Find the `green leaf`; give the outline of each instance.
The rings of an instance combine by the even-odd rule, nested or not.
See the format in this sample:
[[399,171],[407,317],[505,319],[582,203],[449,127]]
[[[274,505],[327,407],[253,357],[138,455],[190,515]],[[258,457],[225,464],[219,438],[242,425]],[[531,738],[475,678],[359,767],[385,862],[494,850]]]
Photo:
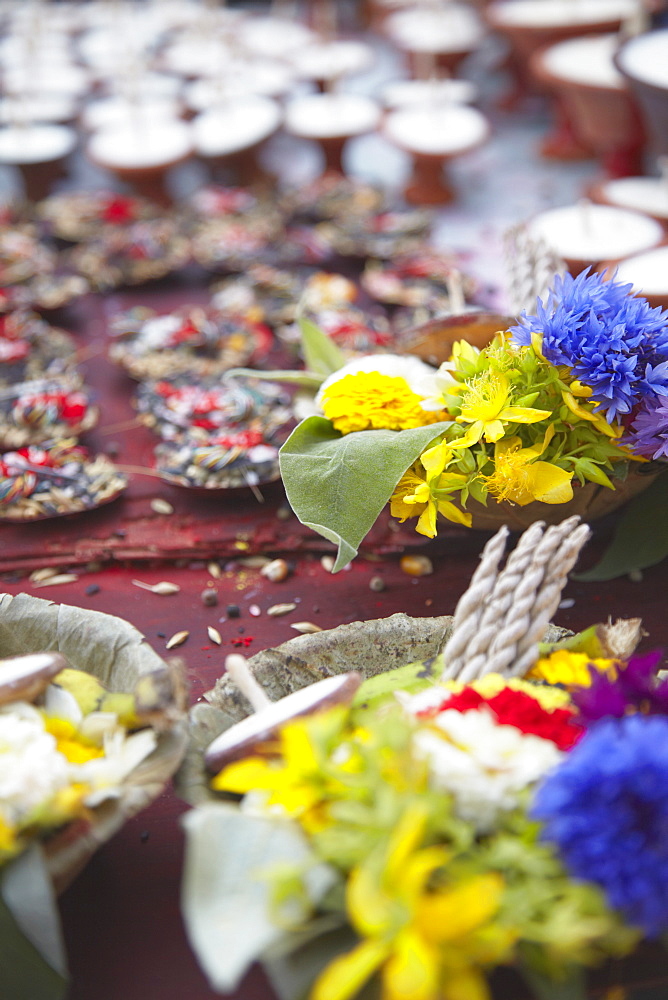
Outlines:
[[449,427],[449,423],[443,422],[404,431],[378,430],[363,431],[342,435],[334,429],[329,420],[318,416],[306,418],[293,432],[280,450],[281,473],[289,502],[294,512],[302,523],[338,545],[338,552],[333,572],[339,570],[354,558],[361,542],[373,525],[403,474],[425,449]]
[[370,707],[379,701],[388,698],[396,691],[400,690],[409,693],[413,693],[433,684],[443,671],[443,664],[440,657],[436,657],[429,663],[417,662],[393,669],[370,678],[363,682],[356,693],[353,703],[353,707]]
[[537,1000],[586,1000],[587,994],[584,970],[578,967],[571,969],[566,978],[557,980],[552,979],[532,968],[523,965],[521,972]]
[[238,368],[225,371],[225,377],[251,377],[255,379],[296,385],[317,390],[324,380],[325,376],[314,371],[298,370],[277,370],[263,371],[254,369]]
[[303,356],[308,370],[326,377],[342,368],[346,362],[346,357],[334,342],[314,323],[305,317],[299,316],[298,323],[301,331]]
[[252,963],[287,934],[272,917],[272,884],[267,872],[271,867],[288,864],[309,866],[304,879],[311,901],[316,904],[336,880],[336,874],[324,864],[310,864],[314,857],[297,824],[285,819],[274,819],[244,814],[237,807],[223,803],[210,803],[191,810],[183,819],[186,832],[186,850],[182,890],[182,911],[190,943],[213,989],[228,993],[234,990]]
[[0,869],[0,996],[5,1000],[62,1000],[67,990],[67,971],[58,913],[52,884],[47,872],[40,847],[35,844]]
[[598,563],[587,571],[573,575],[575,579],[586,581],[604,581],[626,575],[635,570],[646,568],[661,562],[668,554],[668,519],[665,512],[668,507],[668,474],[659,475],[646,490],[634,498],[625,509],[619,520],[611,543]]
[[320,935],[288,953],[267,955],[262,960],[262,965],[279,1000],[300,1000],[308,995],[315,981],[326,966],[338,956],[352,949],[358,941],[349,927],[340,927]]

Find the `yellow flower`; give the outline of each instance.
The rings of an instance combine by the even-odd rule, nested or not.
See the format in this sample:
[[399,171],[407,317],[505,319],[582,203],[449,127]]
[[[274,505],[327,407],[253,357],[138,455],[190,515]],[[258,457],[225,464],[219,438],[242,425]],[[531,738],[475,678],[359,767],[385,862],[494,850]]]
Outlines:
[[17,833],[16,828],[0,813],[0,858],[10,855],[16,850],[17,842]]
[[452,886],[432,886],[434,875],[448,863],[448,851],[440,846],[423,847],[428,813],[423,803],[411,802],[394,830],[379,862],[376,853],[352,870],[347,883],[346,902],[351,924],[363,940],[351,951],[335,959],[317,979],[310,1000],[350,1000],[376,971],[382,976],[384,1000],[488,1000],[489,992],[481,966],[510,958],[514,941],[514,932],[492,922],[499,909],[504,880],[497,874],[476,875]]
[[[410,517],[418,517],[417,532],[433,538],[437,533],[436,520],[439,512],[450,521],[471,527],[471,516],[458,508],[454,503],[443,496],[439,496],[439,491],[449,491],[462,488],[466,482],[466,476],[459,473],[448,473],[444,471],[452,458],[452,452],[447,443],[443,442],[425,451],[420,458],[420,462],[407,471],[397,485],[390,501],[390,514],[403,522]],[[423,474],[420,465],[425,470]]]
[[421,408],[422,397],[415,393],[404,378],[391,376],[372,371],[346,375],[334,382],[324,391],[321,402],[324,414],[342,434],[371,429],[403,430],[427,425],[446,419],[448,415],[443,411],[428,411]]
[[578,383],[572,383],[570,392],[562,390],[562,398],[567,407],[576,417],[590,422],[603,434],[614,439],[621,437],[624,429],[620,424],[609,424],[602,412],[593,412],[593,408],[587,409],[587,405],[591,408],[592,404],[579,403],[574,393],[576,389],[579,396],[584,396],[583,387]]
[[547,711],[569,707],[571,703],[569,694],[561,688],[540,685],[516,678],[509,678],[496,673],[490,673],[479,679],[471,682],[470,686],[486,699],[492,698],[501,691],[507,688],[516,691],[521,691],[535,699]]
[[553,504],[564,503],[573,499],[572,474],[549,462],[537,460],[549,443],[554,433],[553,425],[549,425],[541,444],[522,449],[519,437],[505,438],[495,444],[494,471],[491,475],[484,477],[489,494],[493,496],[500,502],[506,500],[523,506],[535,501]]
[[476,376],[463,387],[461,411],[456,420],[461,423],[468,423],[472,425],[463,437],[451,443],[452,448],[469,447],[484,438],[487,442],[495,442],[502,438],[505,431],[504,422],[529,424],[541,421],[552,415],[551,411],[510,405],[511,385],[507,376],[501,372],[487,371]]
[[104,756],[104,750],[95,746],[89,741],[84,739],[78,734],[76,726],[68,720],[51,717],[45,717],[44,728],[56,738],[57,749],[72,764],[82,764],[90,760]]
[[533,679],[546,681],[550,684],[562,684],[566,686],[590,687],[592,679],[590,668],[602,673],[608,673],[613,680],[617,674],[618,660],[603,658],[591,658],[584,653],[565,650],[556,650],[546,657],[539,659],[526,676]]

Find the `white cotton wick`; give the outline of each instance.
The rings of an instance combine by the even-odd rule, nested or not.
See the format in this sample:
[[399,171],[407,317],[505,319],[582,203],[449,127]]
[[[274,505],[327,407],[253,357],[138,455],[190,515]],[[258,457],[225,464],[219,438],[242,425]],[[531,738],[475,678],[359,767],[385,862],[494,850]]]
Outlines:
[[229,654],[225,661],[225,668],[230,678],[238,689],[248,700],[256,712],[267,707],[272,703],[249,669],[246,659],[240,654]]

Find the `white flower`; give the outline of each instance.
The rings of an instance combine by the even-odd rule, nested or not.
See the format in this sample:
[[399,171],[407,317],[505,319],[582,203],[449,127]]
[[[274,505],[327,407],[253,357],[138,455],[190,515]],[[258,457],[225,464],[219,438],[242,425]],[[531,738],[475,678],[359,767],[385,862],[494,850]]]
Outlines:
[[43,717],[37,709],[25,702],[16,702],[0,709],[0,806],[7,821],[14,825],[20,825],[30,814],[52,798],[57,792],[70,784],[70,765],[64,756],[57,751],[55,738],[45,730]]
[[157,740],[155,732],[150,729],[141,730],[128,736],[122,728],[117,729],[104,735],[104,756],[87,761],[77,767],[77,780],[82,781],[90,787],[91,791],[85,798],[86,805],[94,807],[109,798],[118,797],[125,779],[156,748]]
[[416,388],[426,376],[434,376],[438,371],[415,356],[389,354],[366,355],[352,360],[332,374],[322,383],[315,399],[316,405],[321,406],[322,393],[330,386],[346,376],[363,372],[376,372],[387,376],[404,378],[412,390],[421,396],[423,394]]
[[427,373],[416,381],[412,387],[414,392],[423,397],[421,405],[423,409],[431,411],[444,409],[445,398],[454,387],[461,384],[450,374],[456,367],[454,362],[448,361],[441,364],[438,370]]
[[524,734],[513,726],[498,724],[489,709],[483,707],[469,711],[444,710],[414,736],[416,748],[428,761],[434,786],[453,795],[456,813],[463,819],[473,823],[481,833],[492,829],[500,813],[519,806],[521,792],[533,784],[560,761],[563,755],[552,742],[530,734]]

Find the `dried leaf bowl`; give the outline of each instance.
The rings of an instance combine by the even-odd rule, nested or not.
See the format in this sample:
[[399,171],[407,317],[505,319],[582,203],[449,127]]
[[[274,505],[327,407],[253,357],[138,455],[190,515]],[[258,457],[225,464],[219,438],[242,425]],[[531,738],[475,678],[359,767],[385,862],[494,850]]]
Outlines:
[[118,831],[125,821],[149,805],[162,791],[181,761],[186,748],[187,736],[178,664],[166,664],[151,648],[141,634],[129,623],[115,616],[48,601],[23,594],[15,596],[3,593],[0,597],[0,658],[18,656],[39,651],[58,651],[65,657],[71,666],[91,673],[111,692],[131,692],[139,680],[150,675],[160,693],[160,705],[150,719],[157,736],[157,745],[151,754],[125,778],[117,798],[111,798],[91,810],[88,821],[72,823],[43,842],[47,867],[57,893],[63,891],[101,845]]

